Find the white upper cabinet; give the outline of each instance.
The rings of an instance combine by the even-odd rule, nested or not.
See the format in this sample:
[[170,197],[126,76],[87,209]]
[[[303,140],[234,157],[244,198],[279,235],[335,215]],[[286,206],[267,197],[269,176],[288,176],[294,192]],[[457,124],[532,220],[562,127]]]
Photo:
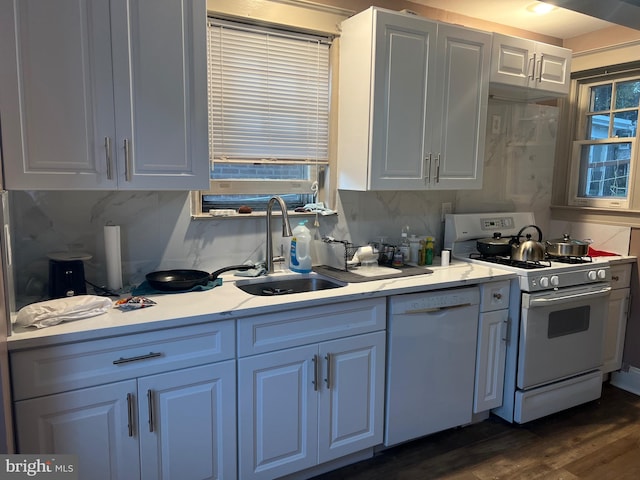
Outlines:
[[58,0],[0,0],[0,62],[4,67],[0,73],[0,96],[5,177],[5,188],[10,189],[166,189],[183,190],[208,188],[208,161],[206,87],[206,0]]
[[430,21],[423,18],[371,7],[343,22],[340,43],[338,162],[338,188],[354,190],[408,190],[481,188],[488,92],[491,34]]
[[494,34],[493,39],[491,69],[491,92],[499,96],[513,97],[525,99],[535,99],[559,97],[567,95],[570,87],[570,80],[571,50],[526,39],[499,34]]

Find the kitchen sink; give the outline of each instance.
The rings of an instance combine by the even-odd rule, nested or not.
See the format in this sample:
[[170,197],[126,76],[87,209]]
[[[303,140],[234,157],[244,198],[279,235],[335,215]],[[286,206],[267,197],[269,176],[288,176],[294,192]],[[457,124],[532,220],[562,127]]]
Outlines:
[[252,295],[263,296],[270,296],[291,294],[318,291],[346,286],[346,282],[330,279],[314,274],[295,274],[297,275],[276,278],[270,277],[264,277],[247,280],[238,280],[234,284],[243,291]]

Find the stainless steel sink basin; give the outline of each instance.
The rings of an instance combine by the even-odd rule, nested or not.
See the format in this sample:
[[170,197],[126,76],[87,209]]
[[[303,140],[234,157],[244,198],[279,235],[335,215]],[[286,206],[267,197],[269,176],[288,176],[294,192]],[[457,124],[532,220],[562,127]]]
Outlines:
[[239,280],[235,282],[236,286],[247,293],[259,296],[267,296],[284,295],[316,291],[342,287],[348,283],[326,278],[316,274],[308,275],[301,275],[297,274],[293,276],[279,277],[275,278],[271,277],[265,277],[248,280]]

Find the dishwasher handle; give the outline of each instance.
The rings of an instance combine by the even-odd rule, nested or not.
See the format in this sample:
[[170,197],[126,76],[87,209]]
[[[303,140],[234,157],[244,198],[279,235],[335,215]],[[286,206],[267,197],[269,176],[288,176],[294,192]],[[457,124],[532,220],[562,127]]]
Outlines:
[[408,310],[401,312],[397,313],[409,315],[429,313],[437,313],[449,310],[464,308],[472,306],[472,303],[466,303],[464,304],[454,305],[439,307],[426,308],[420,309]]

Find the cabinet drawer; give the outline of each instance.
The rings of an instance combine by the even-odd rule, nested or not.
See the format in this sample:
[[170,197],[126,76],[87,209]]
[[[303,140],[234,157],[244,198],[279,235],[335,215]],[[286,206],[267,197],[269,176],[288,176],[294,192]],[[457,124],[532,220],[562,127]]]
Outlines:
[[480,285],[480,312],[486,312],[504,309],[508,308],[509,304],[510,282],[508,281],[501,281],[497,282],[491,282]]
[[235,354],[235,341],[234,320],[195,325],[90,341],[73,343],[10,353],[14,400],[18,400],[112,382],[135,377],[234,358]]
[[631,262],[626,264],[622,264],[612,265],[610,270],[611,276],[611,285],[612,289],[625,288],[630,286],[630,280],[632,268]]
[[382,297],[373,299],[354,301],[304,309],[299,309],[238,320],[238,356],[242,357],[336,338],[382,330],[386,328],[386,299]]

